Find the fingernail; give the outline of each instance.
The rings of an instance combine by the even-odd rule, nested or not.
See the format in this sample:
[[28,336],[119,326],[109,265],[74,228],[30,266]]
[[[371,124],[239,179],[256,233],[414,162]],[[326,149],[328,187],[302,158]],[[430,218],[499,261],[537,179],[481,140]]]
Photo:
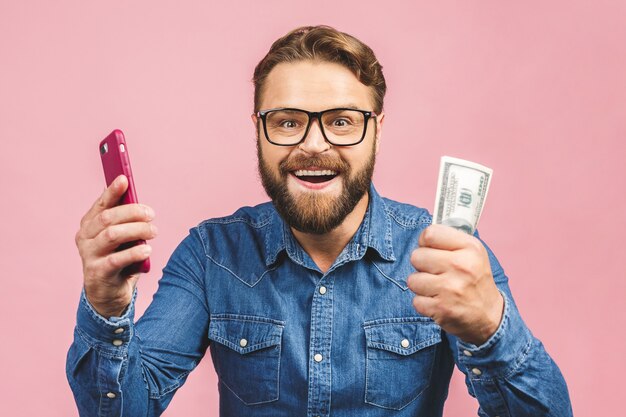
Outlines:
[[149,254],[153,251],[152,250],[151,246],[144,244],[143,253],[145,255],[151,255]]
[[157,230],[156,226],[155,226],[151,224],[151,226],[150,224],[151,230],[154,236],[155,235],[157,234]]

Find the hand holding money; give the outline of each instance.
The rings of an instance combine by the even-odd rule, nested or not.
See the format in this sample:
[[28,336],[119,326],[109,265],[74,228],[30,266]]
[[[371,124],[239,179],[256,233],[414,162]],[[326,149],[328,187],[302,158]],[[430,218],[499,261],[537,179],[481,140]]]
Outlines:
[[419,239],[419,248],[412,253],[411,262],[417,271],[408,278],[408,286],[416,294],[412,303],[418,313],[433,318],[445,331],[458,337],[463,341],[480,345],[496,332],[501,320],[504,302],[494,282],[487,253],[481,242],[473,236],[485,202],[492,174],[492,169],[469,161],[443,156],[441,161],[433,221],[433,225],[424,230]]
[[412,253],[411,262],[418,272],[411,274],[407,281],[409,288],[416,294],[413,300],[413,305],[417,312],[431,318],[447,332],[466,342],[479,346],[488,340],[496,331],[502,318],[504,301],[494,281],[487,252],[482,243],[476,238],[453,228],[440,225],[431,225],[423,231],[419,238],[419,247]]

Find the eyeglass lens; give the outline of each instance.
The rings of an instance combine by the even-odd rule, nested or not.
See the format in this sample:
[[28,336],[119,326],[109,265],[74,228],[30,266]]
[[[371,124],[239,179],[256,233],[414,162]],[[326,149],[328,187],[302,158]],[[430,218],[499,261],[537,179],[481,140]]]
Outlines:
[[[341,145],[348,145],[358,143],[363,137],[365,126],[365,117],[362,112],[354,110],[344,110],[343,109],[324,112],[321,117],[321,126],[324,134],[330,143]],[[266,127],[268,138],[273,142],[285,145],[298,143],[304,138],[309,121],[309,116],[306,112],[297,110],[277,110],[266,113]]]

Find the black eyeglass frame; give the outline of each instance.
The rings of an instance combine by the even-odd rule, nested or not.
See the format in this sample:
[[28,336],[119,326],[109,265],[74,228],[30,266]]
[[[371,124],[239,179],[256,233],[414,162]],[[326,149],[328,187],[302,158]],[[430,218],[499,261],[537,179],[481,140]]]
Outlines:
[[[256,117],[261,119],[266,139],[272,144],[278,146],[296,146],[303,142],[307,136],[312,123],[313,119],[317,118],[324,139],[333,146],[353,146],[361,143],[364,139],[367,132],[368,123],[371,118],[375,119],[379,115],[373,111],[369,111],[352,108],[334,108],[325,110],[318,112],[311,112],[306,110],[295,108],[274,108],[272,109],[262,110],[255,113]],[[356,142],[348,144],[337,144],[328,139],[325,132],[321,118],[327,112],[337,111],[340,110],[348,110],[360,112],[364,115],[364,126],[363,133],[360,139]],[[308,123],[302,137],[298,142],[291,144],[285,144],[277,143],[271,140],[268,133],[266,123],[266,118],[268,114],[276,111],[299,111],[308,115]]]

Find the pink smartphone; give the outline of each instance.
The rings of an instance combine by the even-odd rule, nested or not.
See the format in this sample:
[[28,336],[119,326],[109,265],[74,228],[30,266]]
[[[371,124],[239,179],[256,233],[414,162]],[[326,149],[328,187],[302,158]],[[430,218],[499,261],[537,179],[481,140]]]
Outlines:
[[[100,142],[99,149],[107,187],[112,183],[115,178],[123,173],[128,179],[128,189],[122,196],[117,205],[124,204],[138,203],[127,146],[123,132],[120,130],[116,129]],[[150,260],[149,259],[130,265],[124,269],[123,273],[130,274],[141,272],[145,273],[150,270]],[[146,244],[145,240],[137,240],[139,241],[128,242],[121,245],[115,250],[118,251],[140,244]]]

